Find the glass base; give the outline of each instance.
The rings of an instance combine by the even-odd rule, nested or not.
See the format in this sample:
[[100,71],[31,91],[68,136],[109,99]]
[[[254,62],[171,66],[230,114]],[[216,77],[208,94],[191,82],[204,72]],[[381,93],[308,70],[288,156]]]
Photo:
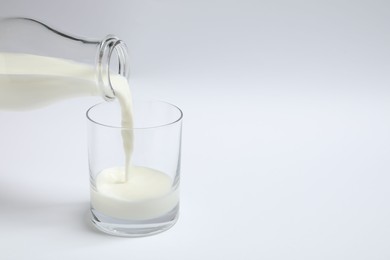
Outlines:
[[93,225],[99,230],[105,233],[116,236],[129,237],[139,237],[148,236],[160,233],[167,230],[173,226],[177,222],[178,218],[179,206],[177,206],[166,214],[157,218],[145,220],[136,221],[119,219],[110,217],[97,211],[93,208],[91,208],[91,220]]

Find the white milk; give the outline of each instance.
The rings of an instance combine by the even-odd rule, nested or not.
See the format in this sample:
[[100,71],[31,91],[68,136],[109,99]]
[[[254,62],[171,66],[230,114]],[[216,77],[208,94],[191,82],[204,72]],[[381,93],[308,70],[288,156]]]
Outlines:
[[[0,53],[0,110],[23,110],[41,107],[65,99],[76,97],[101,95],[96,83],[94,67],[61,59],[26,54]],[[172,192],[172,179],[165,174],[148,168],[130,166],[133,144],[132,131],[123,129],[122,134],[125,156],[125,168],[106,169],[97,176],[96,183],[96,190],[91,188],[91,202],[94,208],[109,216],[126,219],[147,219],[160,216],[174,208],[178,202],[177,192]],[[131,93],[126,79],[118,75],[111,75],[111,81],[115,89],[115,93],[121,107],[122,119],[122,126],[126,128],[132,128],[133,124],[132,113],[132,102]]]
[[103,170],[97,177],[96,182],[96,191],[91,187],[91,202],[94,209],[101,213],[115,218],[133,220],[141,220],[157,218],[173,209],[178,203],[178,190],[172,190],[172,178],[161,172],[145,167],[138,167],[130,166],[131,178],[126,182],[122,182],[122,177],[124,173],[124,168],[111,168]]
[[94,70],[89,66],[69,61],[47,57],[24,54],[0,53],[0,109],[5,110],[26,110],[40,107],[65,99],[83,96],[100,95],[97,85],[94,79]]

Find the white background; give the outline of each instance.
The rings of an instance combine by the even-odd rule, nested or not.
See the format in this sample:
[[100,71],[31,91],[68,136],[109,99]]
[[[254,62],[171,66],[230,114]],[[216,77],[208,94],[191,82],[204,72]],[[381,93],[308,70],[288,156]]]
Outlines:
[[98,233],[88,225],[87,214],[89,197],[85,110],[100,99],[96,98],[75,99],[30,112],[0,112],[0,259],[297,259],[390,259],[390,89],[390,5],[388,1],[290,1],[286,0],[272,1],[177,1],[169,0],[91,1],[0,0],[0,16],[27,16],[41,20],[63,31],[94,38],[101,38],[111,32],[127,41],[130,51],[132,72],[130,82],[135,97],[149,97],[170,101],[184,110],[181,213],[179,222],[170,230],[160,235],[136,239],[118,238]]

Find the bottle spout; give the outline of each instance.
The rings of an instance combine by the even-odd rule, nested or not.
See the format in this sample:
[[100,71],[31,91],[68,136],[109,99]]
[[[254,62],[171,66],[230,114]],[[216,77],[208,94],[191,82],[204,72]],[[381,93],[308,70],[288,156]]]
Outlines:
[[129,68],[128,53],[126,44],[121,40],[117,37],[113,35],[109,35],[99,44],[96,66],[97,64],[97,71],[98,83],[101,90],[103,94],[103,98],[107,101],[112,101],[116,98],[114,82],[110,79],[112,75],[119,75],[127,79],[129,75]]

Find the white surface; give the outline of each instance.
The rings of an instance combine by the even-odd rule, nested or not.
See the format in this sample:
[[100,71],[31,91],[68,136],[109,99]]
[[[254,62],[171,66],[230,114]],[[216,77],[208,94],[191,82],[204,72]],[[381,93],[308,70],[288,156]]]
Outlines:
[[[89,106],[100,100],[91,98],[74,100],[54,105],[45,109],[21,114],[0,112],[1,127],[0,132],[0,259],[9,259],[157,259],[390,259],[390,167],[388,158],[390,154],[390,97],[389,82],[390,60],[389,3],[382,1],[132,1],[95,6],[90,0],[81,11],[76,1],[56,2],[43,1],[2,1],[1,15],[17,14],[38,17],[78,34],[103,35],[108,32],[118,34],[128,42],[132,58],[132,83],[135,97],[152,97],[170,101],[184,110],[181,210],[179,222],[171,230],[156,236],[138,239],[125,239],[103,235],[92,230],[86,223],[89,196],[85,117],[84,113]],[[59,143],[55,140],[57,131],[64,133]]]

